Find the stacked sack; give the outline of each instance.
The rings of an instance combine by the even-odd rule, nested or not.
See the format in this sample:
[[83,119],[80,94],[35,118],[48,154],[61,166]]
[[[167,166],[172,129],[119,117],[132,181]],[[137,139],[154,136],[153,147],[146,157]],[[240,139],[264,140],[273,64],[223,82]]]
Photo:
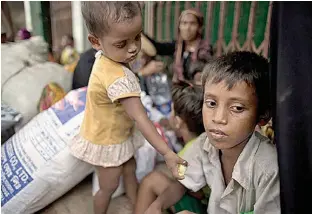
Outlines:
[[30,39],[14,43],[2,44],[1,47],[1,82],[2,92],[1,90],[2,99],[5,103],[22,114],[22,121],[16,126],[16,130],[20,129],[23,126],[32,118],[39,113],[38,108],[38,104],[43,88],[51,82],[54,82],[61,86],[66,92],[71,90],[72,74],[68,72],[61,66],[55,63],[48,62],[48,44],[44,41],[42,37],[31,37]]

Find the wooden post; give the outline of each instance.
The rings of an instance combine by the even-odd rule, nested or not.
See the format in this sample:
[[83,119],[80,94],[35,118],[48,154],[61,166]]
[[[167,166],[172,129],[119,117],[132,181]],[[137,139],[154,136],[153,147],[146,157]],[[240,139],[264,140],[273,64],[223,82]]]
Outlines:
[[166,26],[165,28],[166,38],[165,38],[168,42],[171,38],[170,24],[171,22],[171,3],[172,2],[168,1],[166,3],[166,20],[165,24]]
[[232,37],[230,42],[227,48],[226,52],[231,52],[236,50],[240,50],[241,49],[240,45],[238,41],[238,30],[240,15],[240,9],[241,3],[240,1],[236,1],[235,4],[234,18],[233,23],[232,35],[230,36]]
[[200,10],[201,2],[200,1],[196,1],[195,6],[196,9],[199,10]]
[[153,37],[154,37],[154,10],[155,4],[156,3],[148,1],[150,2],[146,2],[145,7],[146,8],[145,11],[145,18],[146,24],[147,34]]
[[163,2],[159,1],[161,2],[157,2],[157,27],[156,25],[157,29],[157,40],[160,41],[162,40],[162,24],[163,26],[162,18]]
[[174,26],[175,30],[174,33],[175,31],[174,35],[174,39],[177,39],[178,33],[179,24],[180,8],[180,2],[178,1],[175,2],[175,6],[174,23],[175,21]]
[[223,51],[224,35],[225,16],[226,11],[225,10],[226,6],[226,2],[222,1],[220,4],[220,6],[219,27],[218,35],[217,48],[216,55],[217,57],[222,55]]
[[255,1],[254,0],[251,4],[249,18],[248,26],[247,37],[245,43],[243,47],[243,50],[250,51],[255,51],[257,50],[253,50],[252,45],[254,33],[255,17],[257,2]]
[[268,56],[269,47],[270,39],[270,28],[272,13],[273,2],[270,2],[268,10],[268,12],[266,26],[265,33],[264,33],[263,50],[262,55],[267,58]]
[[185,4],[185,9],[190,9],[191,7],[191,2],[190,1],[186,1]]
[[206,25],[206,34],[205,32],[207,42],[210,44],[211,42],[211,35],[212,25],[213,9],[214,3],[213,1],[209,1],[207,6],[207,10]]

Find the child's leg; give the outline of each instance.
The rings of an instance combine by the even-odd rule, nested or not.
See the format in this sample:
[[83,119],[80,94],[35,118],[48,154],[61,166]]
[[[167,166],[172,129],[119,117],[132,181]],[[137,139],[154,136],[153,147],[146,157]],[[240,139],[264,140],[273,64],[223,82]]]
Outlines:
[[134,158],[131,158],[130,160],[126,162],[123,166],[123,176],[125,188],[125,191],[128,198],[129,198],[133,205],[135,205],[137,197],[137,192],[138,184],[135,172],[136,170],[136,163]]
[[110,200],[111,196],[115,191],[117,188],[119,184],[119,179],[122,173],[123,166],[115,167],[111,167],[105,168],[97,166],[96,165],[96,170],[98,175],[99,181],[99,186],[100,188],[94,197],[94,213],[97,214],[106,214],[107,210]]
[[144,213],[151,204],[156,200],[157,196],[161,194],[170,184],[172,180],[162,173],[157,171],[153,171],[142,180],[138,193],[138,196],[135,208],[135,214],[140,214]]

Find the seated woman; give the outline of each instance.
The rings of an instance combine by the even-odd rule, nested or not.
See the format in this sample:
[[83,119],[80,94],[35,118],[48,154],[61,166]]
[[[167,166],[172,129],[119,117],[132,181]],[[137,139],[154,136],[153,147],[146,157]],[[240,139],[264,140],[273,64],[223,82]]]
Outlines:
[[206,62],[212,59],[213,52],[212,47],[207,41],[203,40],[203,29],[204,19],[201,13],[194,9],[189,9],[182,12],[179,20],[179,24],[178,39],[176,45],[175,60],[173,69],[174,71],[173,81],[185,80],[190,80],[192,77],[187,72],[191,63],[192,62],[201,61]]
[[200,61],[204,63],[208,62],[213,56],[213,51],[212,47],[208,42],[203,39],[203,32],[204,18],[202,14],[198,11],[194,9],[189,9],[182,12],[179,19],[178,30],[178,36],[177,41],[169,43],[161,43],[153,40],[147,36],[148,39],[152,42],[156,49],[158,55],[163,56],[174,56],[173,72],[174,72],[173,78],[173,82],[176,82],[180,80],[191,80],[192,78],[190,74],[186,71],[190,71],[190,65],[196,61]]
[[[185,142],[184,147],[179,153],[180,156],[188,149],[204,130],[202,118],[202,107],[203,101],[201,88],[181,81],[180,83],[174,84],[172,92],[173,109],[169,124],[179,137],[182,137],[184,142]],[[148,207],[152,204],[159,194],[161,194],[171,183],[173,179],[158,171],[154,171],[144,178],[139,188],[138,199],[135,208],[135,214],[143,214]],[[178,212],[183,210],[187,210],[198,213],[205,213],[206,209],[206,205],[201,201],[204,199],[204,195],[202,191],[195,193],[187,193],[175,206],[171,208],[171,212]]]

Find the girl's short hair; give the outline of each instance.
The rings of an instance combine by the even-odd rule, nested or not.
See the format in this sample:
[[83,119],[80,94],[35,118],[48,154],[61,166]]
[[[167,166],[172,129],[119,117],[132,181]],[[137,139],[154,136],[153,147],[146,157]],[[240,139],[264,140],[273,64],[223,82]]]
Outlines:
[[122,22],[126,20],[132,19],[139,14],[141,14],[141,8],[139,2],[133,1],[127,1],[129,2],[121,1],[81,1],[82,14],[84,19],[89,33],[99,37],[110,30],[112,22],[114,23]]

